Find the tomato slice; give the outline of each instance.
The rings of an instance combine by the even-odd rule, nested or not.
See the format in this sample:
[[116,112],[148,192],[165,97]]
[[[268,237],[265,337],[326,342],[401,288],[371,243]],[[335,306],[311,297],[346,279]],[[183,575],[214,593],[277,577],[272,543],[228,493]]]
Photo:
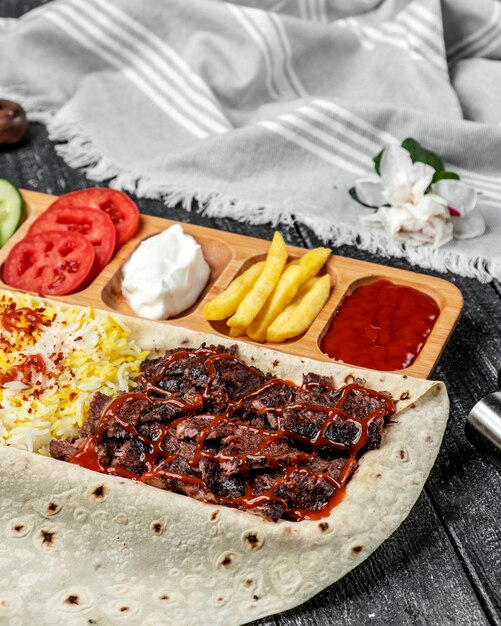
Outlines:
[[106,188],[91,188],[72,192],[59,197],[48,209],[63,207],[87,207],[99,209],[108,214],[116,229],[116,248],[119,247],[133,236],[139,227],[139,212],[137,207],[133,201],[123,192]]
[[49,230],[65,230],[78,233],[86,237],[94,247],[95,253],[95,261],[88,278],[89,282],[93,280],[109,262],[114,252],[116,240],[116,234],[114,226],[109,216],[101,210],[85,207],[54,207],[41,214],[29,229],[28,236]]
[[95,251],[89,240],[77,233],[61,230],[54,230],[27,236],[12,248],[3,266],[3,281],[13,287],[29,291],[34,291],[43,295],[63,295],[74,292],[85,280],[89,274],[93,265],[95,257]]

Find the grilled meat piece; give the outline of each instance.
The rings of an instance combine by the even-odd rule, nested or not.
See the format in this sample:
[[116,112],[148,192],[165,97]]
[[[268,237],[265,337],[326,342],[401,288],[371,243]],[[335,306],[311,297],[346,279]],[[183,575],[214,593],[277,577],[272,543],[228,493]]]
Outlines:
[[[199,349],[170,350],[163,357],[148,361],[143,367],[134,393],[119,396],[123,401],[111,404],[108,396],[97,393],[90,404],[88,418],[78,440],[53,441],[50,446],[52,457],[68,461],[91,436],[97,460],[105,473],[111,465],[151,485],[193,497],[202,501],[238,507],[271,520],[301,518],[301,512],[326,510],[337,489],[344,485],[357,467],[356,457],[366,451],[380,446],[385,420],[394,412],[394,404],[387,396],[363,388],[359,381],[344,390],[334,388],[332,379],[314,374],[305,375],[301,386],[266,375],[236,359],[236,348],[203,346]],[[106,422],[99,421],[106,412]]]
[[49,447],[50,453],[52,457],[56,459],[65,461],[69,461],[78,449],[77,445],[69,440],[51,440]]

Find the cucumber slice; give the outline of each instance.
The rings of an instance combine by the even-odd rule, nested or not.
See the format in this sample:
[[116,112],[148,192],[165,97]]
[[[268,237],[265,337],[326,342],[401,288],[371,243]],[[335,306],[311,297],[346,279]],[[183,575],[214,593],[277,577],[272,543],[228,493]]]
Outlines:
[[4,245],[13,234],[19,226],[23,215],[23,200],[19,191],[12,183],[5,179],[0,179],[0,248]]

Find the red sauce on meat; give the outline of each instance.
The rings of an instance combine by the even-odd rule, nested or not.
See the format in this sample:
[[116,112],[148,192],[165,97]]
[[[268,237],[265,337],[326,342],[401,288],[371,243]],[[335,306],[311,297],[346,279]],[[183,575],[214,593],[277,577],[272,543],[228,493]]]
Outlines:
[[[222,422],[229,422],[231,414],[248,399],[272,385],[285,385],[298,388],[293,382],[271,377],[254,390],[229,403],[223,413],[205,416],[212,418],[208,426],[200,430],[192,459],[187,462],[195,468],[203,457],[221,463],[236,460],[244,480],[244,496],[232,499],[220,496],[219,504],[249,509],[274,500],[281,502],[287,510],[287,518],[295,520],[317,520],[328,516],[333,507],[343,500],[346,485],[357,457],[368,442],[370,424],[381,415],[386,417],[394,413],[395,405],[391,398],[356,384],[346,385],[341,391],[334,407],[294,402],[286,407],[272,408],[262,408],[263,412],[274,411],[277,416],[278,425],[276,430],[257,427],[231,420],[234,427],[247,428],[256,434],[256,446],[254,450],[234,456],[214,454],[204,449],[204,442],[211,429]],[[162,444],[169,430],[196,414],[204,405],[204,399],[210,396],[211,383],[216,375],[215,362],[222,359],[238,361],[234,355],[217,353],[209,348],[201,348],[193,352],[180,351],[170,354],[153,379],[143,380],[144,393],[125,393],[112,400],[101,416],[94,437],[88,438],[80,449],[71,457],[70,462],[103,473],[145,481],[160,476],[207,488],[202,478],[164,470],[160,466],[165,462],[170,462],[178,458],[177,454],[165,451]],[[257,455],[263,456],[263,452],[272,441],[286,438],[301,441],[310,451],[299,452],[297,463],[314,458],[319,447],[330,446],[343,451],[347,460],[337,481],[327,474],[294,465],[284,468],[280,477],[275,480],[268,490],[254,494],[249,478],[248,459]],[[95,443],[103,441],[107,426],[112,420],[146,446],[143,462],[148,470],[140,476],[117,466],[105,466],[101,464]],[[158,385],[166,371],[177,359],[202,355],[207,356],[206,364],[210,375],[203,391],[189,403],[174,397]],[[325,506],[318,510],[308,510],[288,507],[287,502],[277,495],[276,491],[292,472],[304,472],[321,477],[331,484],[334,489],[331,497]],[[164,425],[159,435],[152,441],[138,433],[134,424],[120,418],[119,409],[125,403],[139,400],[154,403],[169,403],[183,410],[184,414]],[[298,407],[324,413],[326,418],[316,436],[312,439],[280,427],[280,416],[284,409]],[[342,411],[350,392],[361,389],[371,396],[384,399],[385,405],[380,407],[363,419],[359,419]],[[341,416],[358,424],[359,435],[355,443],[350,445],[335,442],[324,435],[337,416]],[[274,467],[276,460],[271,456],[264,455],[268,466]],[[300,388],[306,390],[312,389],[317,383],[311,381]]]
[[333,359],[354,365],[385,371],[404,369],[412,364],[420,352],[435,323],[440,311],[436,303],[430,296],[410,287],[394,284],[387,280],[378,281],[359,287],[343,301],[321,343],[321,350]]

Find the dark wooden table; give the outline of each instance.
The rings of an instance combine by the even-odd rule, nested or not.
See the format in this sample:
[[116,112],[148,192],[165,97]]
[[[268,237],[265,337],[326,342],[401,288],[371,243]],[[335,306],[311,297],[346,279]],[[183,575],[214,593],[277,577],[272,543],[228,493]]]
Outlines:
[[[496,389],[496,370],[501,361],[501,285],[497,282],[482,284],[475,280],[448,274],[446,278],[461,288],[465,301],[463,315],[432,377],[444,381],[450,394],[451,412],[441,451],[424,490],[406,521],[373,555],[355,570],[307,603],[292,611],[259,621],[259,626],[396,625],[501,625],[501,472],[471,447],[463,435],[466,414],[477,400]],[[72,170],[58,156],[42,125],[32,124],[27,139],[18,147],[0,150],[0,177],[8,178],[21,187],[47,193],[58,194],[93,185],[80,171]],[[251,226],[228,219],[211,219],[154,201],[137,199],[141,212],[271,240],[273,229],[269,226]],[[306,227],[296,224],[280,228],[289,244],[312,247],[321,243]],[[333,247],[335,254],[426,272],[400,260],[385,260],[352,247]],[[0,17],[17,17],[43,2],[36,0],[0,0]]]

